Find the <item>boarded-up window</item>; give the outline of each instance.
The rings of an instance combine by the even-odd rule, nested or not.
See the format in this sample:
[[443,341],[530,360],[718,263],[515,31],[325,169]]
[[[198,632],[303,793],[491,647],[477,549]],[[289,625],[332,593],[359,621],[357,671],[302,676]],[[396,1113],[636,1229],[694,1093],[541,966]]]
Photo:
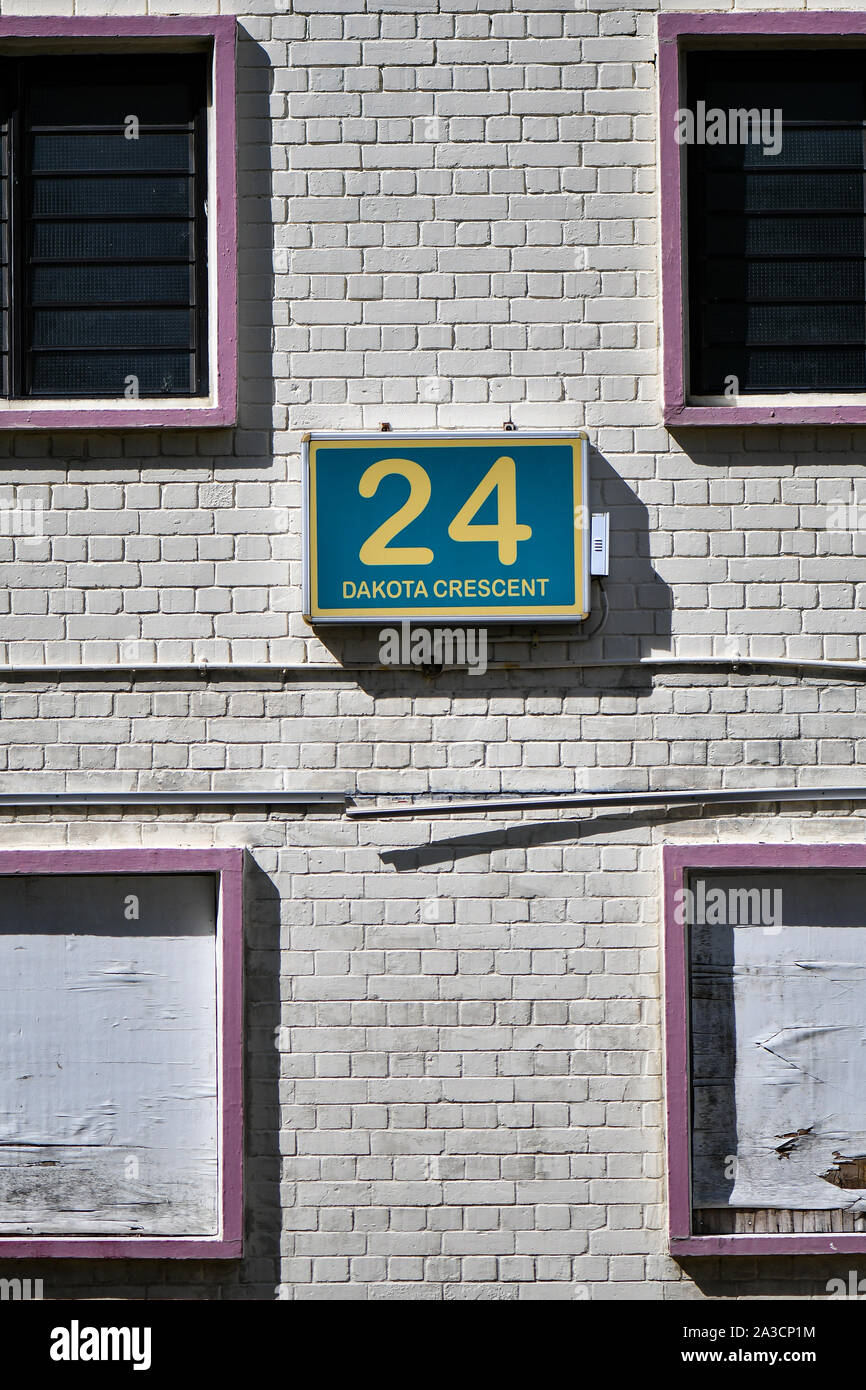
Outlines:
[[219,1229],[217,950],[217,876],[205,873],[0,875],[0,1234],[214,1236]]
[[694,1234],[866,1231],[866,871],[729,871],[695,870],[689,873],[683,898],[690,993],[691,1146]]

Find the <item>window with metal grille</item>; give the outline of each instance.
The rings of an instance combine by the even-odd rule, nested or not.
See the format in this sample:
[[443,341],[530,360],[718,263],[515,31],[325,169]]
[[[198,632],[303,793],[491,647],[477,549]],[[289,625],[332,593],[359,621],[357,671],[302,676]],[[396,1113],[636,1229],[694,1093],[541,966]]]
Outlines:
[[111,55],[4,58],[0,65],[0,391],[8,398],[117,398],[203,396],[208,394],[206,232],[206,131],[207,69],[204,55]]
[[[866,392],[866,49],[822,49],[692,52],[687,57],[687,107],[696,117],[694,142],[687,148],[690,390],[696,395]],[[746,125],[731,120],[731,113],[765,113],[765,132],[773,130],[773,112],[781,112],[781,147],[769,153],[773,142],[731,140],[732,130],[742,136]],[[709,133],[709,113],[721,111],[726,119],[713,132],[726,134],[726,143],[696,142]],[[758,134],[753,115],[748,131]]]

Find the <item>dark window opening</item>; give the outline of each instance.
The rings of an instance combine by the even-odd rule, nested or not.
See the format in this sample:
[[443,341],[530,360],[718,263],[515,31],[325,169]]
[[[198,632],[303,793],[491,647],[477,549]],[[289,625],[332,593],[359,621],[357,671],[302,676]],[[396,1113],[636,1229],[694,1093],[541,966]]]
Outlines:
[[[782,111],[780,152],[766,153],[773,141],[687,145],[690,389],[694,395],[866,392],[866,50],[813,50],[692,52],[687,59],[687,108],[695,114],[704,102],[703,112],[767,112],[769,133],[774,112]],[[696,133],[709,127],[696,120]]]
[[6,59],[0,60],[0,391],[5,397],[96,398],[199,396],[208,393],[206,224],[206,63],[203,55],[178,56],[149,54]]

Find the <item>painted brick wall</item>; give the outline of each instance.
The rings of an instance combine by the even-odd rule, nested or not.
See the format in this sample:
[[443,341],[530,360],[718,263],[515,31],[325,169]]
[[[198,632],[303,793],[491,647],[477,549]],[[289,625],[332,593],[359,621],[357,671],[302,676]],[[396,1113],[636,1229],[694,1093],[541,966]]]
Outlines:
[[[584,669],[589,658],[630,662],[654,654],[854,659],[864,654],[861,615],[866,579],[859,485],[866,431],[810,429],[667,433],[658,403],[655,3],[507,0],[263,0],[239,16],[241,404],[237,431],[0,435],[0,501],[43,506],[44,538],[0,533],[0,790],[337,788],[369,794],[780,786],[835,780],[864,761],[863,688],[838,678]],[[862,840],[862,813],[765,806],[709,817],[641,812],[569,820],[549,813],[355,825],[335,815],[0,813],[0,846],[245,845],[251,853],[247,970],[248,1255],[240,1265],[63,1262],[1,1272],[42,1275],[48,1296],[94,1288],[120,1296],[232,1298],[693,1298],[774,1293],[822,1296],[851,1259],[674,1262],[665,1255],[659,949],[659,850],[670,839]],[[521,427],[585,427],[591,436],[594,504],[612,512],[611,615],[602,635],[498,633],[486,677],[377,672],[374,634],[312,636],[301,617],[300,433],[313,428],[498,426],[509,417]],[[213,13],[218,0],[0,0],[1,14]],[[204,661],[291,665],[286,675],[206,678]],[[8,666],[105,665],[109,674],[10,673]],[[147,676],[148,662],[191,666],[168,680]]]

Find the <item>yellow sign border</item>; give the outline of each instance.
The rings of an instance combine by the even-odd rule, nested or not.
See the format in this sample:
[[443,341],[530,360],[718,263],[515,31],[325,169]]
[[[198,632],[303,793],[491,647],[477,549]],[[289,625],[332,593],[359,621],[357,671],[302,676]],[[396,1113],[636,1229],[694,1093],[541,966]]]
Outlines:
[[[584,528],[574,528],[574,570],[575,592],[582,595],[573,605],[548,605],[544,607],[490,606],[460,613],[448,606],[413,606],[410,611],[363,607],[351,608],[320,608],[318,602],[316,453],[319,448],[393,448],[405,442],[413,448],[488,447],[500,435],[494,434],[460,437],[420,438],[394,430],[393,434],[362,438],[353,437],[348,430],[345,436],[319,439],[309,437],[307,443],[308,516],[307,521],[309,596],[309,614],[304,615],[312,625],[321,620],[340,621],[396,621],[426,617],[446,617],[455,623],[471,623],[480,618],[536,618],[540,621],[557,617],[585,619],[589,612],[583,607],[585,584]],[[581,499],[576,505],[586,507],[583,483],[583,450],[586,440],[585,434],[563,435],[524,435],[520,433],[514,441],[522,445],[571,445],[572,452],[574,497]],[[502,440],[508,440],[508,433],[503,433]]]

